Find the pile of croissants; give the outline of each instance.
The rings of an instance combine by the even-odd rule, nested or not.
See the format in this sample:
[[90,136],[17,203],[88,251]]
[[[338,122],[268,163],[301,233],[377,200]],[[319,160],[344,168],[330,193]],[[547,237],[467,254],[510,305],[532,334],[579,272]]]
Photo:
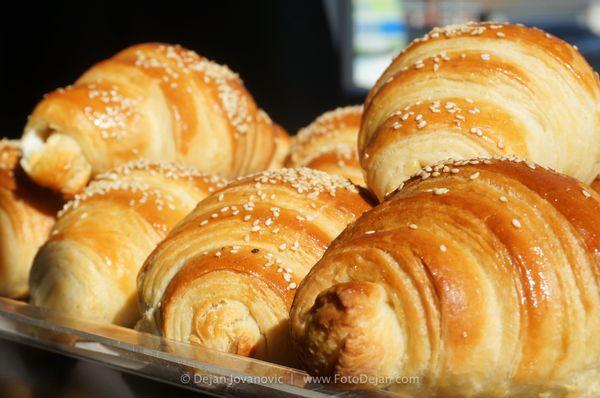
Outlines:
[[[418,397],[600,397],[600,196],[590,185],[600,171],[600,79],[574,46],[538,29],[503,23],[470,23],[434,29],[397,55],[360,106],[340,108],[324,114],[291,138],[258,107],[236,73],[179,46],[141,43],[89,68],[74,84],[46,95],[31,113],[20,141],[0,141],[0,293],[71,316],[121,325],[213,349],[299,367],[316,376],[368,377],[369,384]],[[419,383],[400,383],[401,377],[418,377]]]

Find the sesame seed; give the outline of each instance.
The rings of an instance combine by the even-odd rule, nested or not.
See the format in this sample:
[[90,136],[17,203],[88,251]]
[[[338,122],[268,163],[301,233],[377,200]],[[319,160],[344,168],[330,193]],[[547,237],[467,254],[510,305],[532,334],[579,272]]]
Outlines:
[[419,227],[416,224],[412,223],[408,225],[410,229],[416,230]]
[[476,179],[480,176],[480,172],[476,172],[474,173],[469,177],[471,180],[475,180]]
[[522,227],[521,222],[517,219],[513,219],[512,221],[512,225],[516,228],[518,229]]
[[439,246],[440,251],[445,252],[447,251],[447,247],[446,246],[442,244],[442,245]]
[[583,194],[585,198],[587,198],[591,197],[591,195],[587,190],[583,189],[582,190],[582,194]]
[[481,54],[481,59],[485,60],[487,60],[485,61],[490,60],[490,55],[485,53],[483,54]]
[[505,203],[508,202],[508,198],[506,196],[502,195],[499,198],[500,201]]
[[424,120],[420,120],[417,124],[417,128],[419,129],[424,128],[427,124],[428,123]]
[[374,230],[368,230],[370,231],[366,231],[365,234],[368,235],[374,234],[376,231]]
[[434,195],[443,195],[449,192],[449,189],[445,188],[435,188],[433,191]]

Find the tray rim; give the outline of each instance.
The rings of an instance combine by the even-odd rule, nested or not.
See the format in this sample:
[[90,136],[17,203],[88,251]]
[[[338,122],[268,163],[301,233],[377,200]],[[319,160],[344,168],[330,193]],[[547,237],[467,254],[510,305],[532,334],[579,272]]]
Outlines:
[[[371,388],[363,389],[348,386],[344,388],[310,382],[310,376],[304,371],[252,358],[243,357],[177,341],[119,326],[70,317],[17,300],[0,297],[0,338],[79,359],[90,361],[122,371],[211,395],[222,396],[269,396],[318,398],[335,396],[354,397],[399,397],[399,395]],[[220,382],[196,383],[197,374],[209,380],[217,380]],[[194,382],[182,382],[184,375],[194,378]],[[232,382],[222,382],[226,379]]]

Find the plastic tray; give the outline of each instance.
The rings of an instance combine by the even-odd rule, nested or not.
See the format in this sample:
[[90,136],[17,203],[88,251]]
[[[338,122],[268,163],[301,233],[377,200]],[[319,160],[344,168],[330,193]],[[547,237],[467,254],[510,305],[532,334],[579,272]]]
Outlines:
[[398,395],[380,390],[348,388],[312,383],[306,372],[253,359],[220,352],[162,338],[123,327],[67,317],[48,310],[10,299],[0,298],[0,337],[74,357],[94,361],[127,372],[217,396],[256,397],[398,397]]

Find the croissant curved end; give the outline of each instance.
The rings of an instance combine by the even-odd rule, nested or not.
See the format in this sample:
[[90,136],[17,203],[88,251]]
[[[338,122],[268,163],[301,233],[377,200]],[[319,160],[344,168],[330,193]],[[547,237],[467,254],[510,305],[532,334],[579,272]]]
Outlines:
[[405,351],[405,339],[402,333],[394,311],[388,301],[388,295],[383,287],[375,283],[360,281],[354,281],[335,285],[321,293],[308,313],[303,339],[306,343],[300,352],[305,352],[304,358],[310,372],[317,375],[368,376],[372,380],[391,378],[401,376],[401,370],[396,364],[400,363],[397,357]]
[[[264,339],[261,333],[260,328],[256,320],[245,305],[239,301],[227,300],[223,300],[210,306],[211,307],[194,315],[194,333],[190,337],[190,342],[222,351],[245,356],[252,356],[264,346]],[[215,329],[214,325],[218,325]]]
[[[138,318],[139,314],[135,305],[135,296],[123,291],[119,284],[106,279],[97,266],[96,254],[84,248],[78,248],[71,244],[60,241],[50,241],[41,247],[34,260],[29,279],[31,304],[53,310],[69,316],[83,318],[106,323],[113,323],[127,327],[133,326]],[[77,264],[76,268],[71,264]]]
[[49,125],[47,126],[40,125],[26,130],[22,142],[23,155],[21,161],[21,165],[28,175],[37,183],[60,193],[66,197],[71,197],[83,189],[91,177],[92,168],[77,141]]

